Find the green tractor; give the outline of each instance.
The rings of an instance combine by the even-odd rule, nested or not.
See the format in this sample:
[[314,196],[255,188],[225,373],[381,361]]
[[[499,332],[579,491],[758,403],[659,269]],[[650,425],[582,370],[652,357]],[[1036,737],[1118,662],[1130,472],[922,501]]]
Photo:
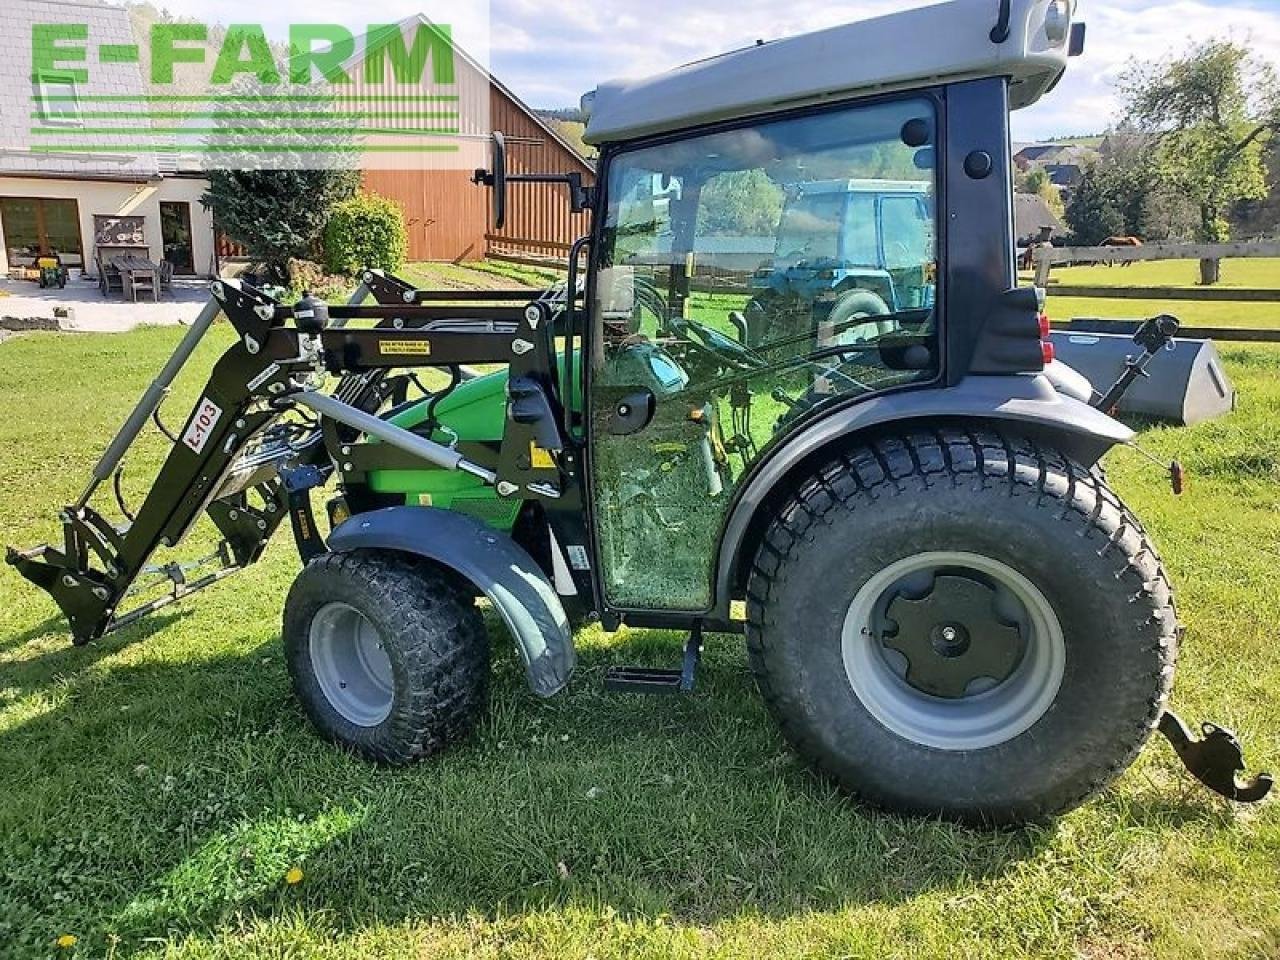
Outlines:
[[[742,634],[759,691],[797,752],[851,793],[893,810],[995,825],[1041,820],[1077,805],[1123,771],[1158,727],[1201,781],[1236,801],[1261,800],[1271,778],[1240,781],[1241,749],[1230,732],[1206,724],[1199,739],[1166,709],[1180,634],[1170,584],[1154,544],[1104,478],[1100,458],[1134,436],[1053,364],[1041,292],[1015,284],[1008,111],[1033,103],[1055,85],[1084,36],[1068,0],[960,0],[729,53],[651,78],[605,84],[585,99],[587,140],[600,146],[599,184],[588,189],[576,175],[507,174],[503,138],[495,134],[492,167],[475,173],[501,226],[509,181],[560,182],[594,226],[571,250],[567,282],[542,291],[429,291],[370,269],[349,304],[281,303],[244,282],[214,281],[211,302],[99,462],[81,498],[62,512],[62,543],[9,553],[9,561],[56,600],[83,644],[252,564],[288,516],[303,564],[284,604],[283,641],[297,699],[322,735],[372,760],[396,765],[431,755],[465,737],[485,708],[490,643],[476,602],[485,597],[512,635],[535,695],[553,696],[571,682],[576,624],[688,630],[678,667],[611,667],[604,680],[611,691],[680,693],[693,688],[704,631]],[[877,231],[893,262],[838,287],[895,281],[876,309],[833,311],[835,288],[809,286],[801,322],[745,324],[788,202],[812,184],[871,180],[903,184],[914,214],[850,227]],[[140,508],[116,521],[90,501],[112,477],[206,329],[222,313],[236,330]],[[207,514],[223,542],[208,569],[157,560]],[[791,210],[787,236],[826,229]],[[311,500],[327,489],[327,526],[316,523]],[[143,581],[167,591],[127,608]],[[1145,331],[1155,350],[1169,323],[1163,319]]]

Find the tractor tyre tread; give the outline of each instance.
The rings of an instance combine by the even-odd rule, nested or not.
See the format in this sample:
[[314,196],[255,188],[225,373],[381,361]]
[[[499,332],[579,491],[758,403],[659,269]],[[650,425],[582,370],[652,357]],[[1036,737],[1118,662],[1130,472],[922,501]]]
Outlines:
[[[309,562],[295,581],[285,606],[284,631],[286,657],[296,694],[311,721],[324,736],[372,761],[401,766],[436,753],[464,738],[473,729],[487,702],[489,667],[489,637],[473,595],[451,573],[426,560],[405,554],[362,550],[321,555]],[[350,603],[377,627],[393,666],[394,694],[390,715],[374,728],[351,724],[328,703],[311,670],[308,642],[309,621],[318,609],[332,599]]]
[[[878,435],[846,450],[809,476],[772,516],[748,574],[746,638],[751,669],[763,699],[788,742],[819,771],[863,799],[881,807],[936,814],[958,821],[988,825],[1042,822],[1081,803],[1105,787],[1131,764],[1158,722],[1170,692],[1180,636],[1172,590],[1156,550],[1141,525],[1100,474],[1058,450],[1019,435],[999,432],[986,423]],[[839,775],[829,751],[812,733],[804,697],[777,685],[772,665],[778,646],[787,643],[774,615],[792,560],[809,546],[817,530],[842,513],[875,509],[878,502],[939,487],[994,491],[1012,498],[1034,498],[1034,507],[1055,514],[1063,535],[1093,540],[1098,558],[1113,563],[1115,580],[1127,583],[1135,643],[1146,656],[1149,674],[1132,680],[1151,693],[1140,713],[1115,719],[1106,750],[1107,760],[1089,776],[1003,809],[949,809],[946,802],[907,801]]]

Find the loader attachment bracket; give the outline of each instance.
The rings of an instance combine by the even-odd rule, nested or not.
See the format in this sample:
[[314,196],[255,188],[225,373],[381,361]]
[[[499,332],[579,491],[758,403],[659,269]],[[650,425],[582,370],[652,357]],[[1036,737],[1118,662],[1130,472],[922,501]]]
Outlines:
[[1188,771],[1209,789],[1226,798],[1240,803],[1256,803],[1265,798],[1273,787],[1273,776],[1262,772],[1253,778],[1242,782],[1237,777],[1245,768],[1242,748],[1235,734],[1230,730],[1208,722],[1201,725],[1203,739],[1197,739],[1185,722],[1175,714],[1166,710],[1160,718],[1158,730],[1168,740]]

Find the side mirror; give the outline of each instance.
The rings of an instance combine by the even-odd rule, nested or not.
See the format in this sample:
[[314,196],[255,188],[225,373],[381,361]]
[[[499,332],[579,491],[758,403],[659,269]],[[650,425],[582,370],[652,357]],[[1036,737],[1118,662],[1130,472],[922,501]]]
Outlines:
[[472,179],[473,183],[492,187],[492,198],[493,224],[495,230],[499,230],[505,225],[506,191],[506,152],[504,134],[495,130],[492,135],[492,170],[475,169]]
[[505,223],[506,189],[508,182],[564,184],[568,187],[571,213],[580,213],[591,205],[593,198],[593,190],[583,185],[581,172],[575,172],[563,174],[539,173],[507,174],[505,139],[500,132],[494,131],[492,135],[492,170],[475,169],[472,179],[473,183],[491,187],[493,191],[492,209],[495,229],[500,230]]

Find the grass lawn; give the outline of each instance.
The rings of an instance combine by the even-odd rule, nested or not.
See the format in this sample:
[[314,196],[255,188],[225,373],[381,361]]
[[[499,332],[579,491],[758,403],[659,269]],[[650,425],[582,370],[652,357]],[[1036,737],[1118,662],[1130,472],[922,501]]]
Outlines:
[[564,277],[564,272],[491,259],[478,261],[467,261],[459,264],[436,262],[413,262],[405,265],[399,272],[400,276],[422,288],[437,289],[506,289],[526,287],[545,287]]
[[[1003,958],[1274,957],[1280,952],[1280,804],[1235,809],[1191,783],[1163,744],[1155,741],[1114,788],[1049,828],[991,834],[879,814],[844,797],[810,774],[783,745],[750,683],[740,639],[712,636],[695,696],[676,699],[605,696],[600,676],[611,662],[673,662],[679,637],[649,631],[580,634],[581,670],[567,693],[544,703],[527,694],[511,643],[498,639],[491,712],[476,737],[443,757],[402,770],[375,769],[317,740],[292,698],[277,638],[282,599],[298,565],[284,534],[259,566],[152,620],[84,648],[71,648],[52,602],[4,566],[0,580],[0,956],[355,957],[976,957]],[[1174,702],[1190,719],[1211,718],[1240,730],[1254,764],[1280,766],[1280,581],[1280,349],[1221,345],[1243,398],[1235,416],[1188,430],[1146,429],[1143,443],[1157,458],[1181,457],[1191,473],[1187,495],[1172,499],[1157,468],[1127,449],[1109,458],[1113,480],[1148,523],[1180,588],[1180,612],[1188,628]],[[7,542],[27,546],[55,535],[55,508],[75,497],[103,445],[182,333],[173,328],[118,335],[20,334],[0,343],[0,524]],[[135,504],[164,448],[155,440],[131,463],[124,487]],[[184,379],[165,408],[170,426],[180,425],[200,386]],[[206,368],[231,335],[223,324],[197,358]],[[79,938],[67,951],[53,945],[64,933]]]
[[[1048,312],[1055,321],[1083,317],[1144,318],[1161,312],[1176,315],[1186,326],[1280,328],[1280,302],[1207,302],[1188,300],[1143,301],[1119,298],[1076,298],[1057,293],[1054,284],[1049,287]],[[1138,262],[1129,267],[1110,267],[1099,265],[1055,268],[1050,276],[1060,285],[1117,286],[1195,287],[1199,277],[1198,261],[1180,261]],[[1239,287],[1280,289],[1280,259],[1226,259],[1222,265],[1222,288]],[[1022,273],[1020,278],[1026,283],[1032,283],[1033,273]]]
[[[1050,277],[1062,285],[1190,287],[1199,286],[1199,260],[1167,260],[1138,262],[1125,266],[1090,265],[1067,267],[1054,267]],[[1222,261],[1220,287],[1238,287],[1280,289],[1280,258],[1253,258],[1249,259],[1228,259]]]

